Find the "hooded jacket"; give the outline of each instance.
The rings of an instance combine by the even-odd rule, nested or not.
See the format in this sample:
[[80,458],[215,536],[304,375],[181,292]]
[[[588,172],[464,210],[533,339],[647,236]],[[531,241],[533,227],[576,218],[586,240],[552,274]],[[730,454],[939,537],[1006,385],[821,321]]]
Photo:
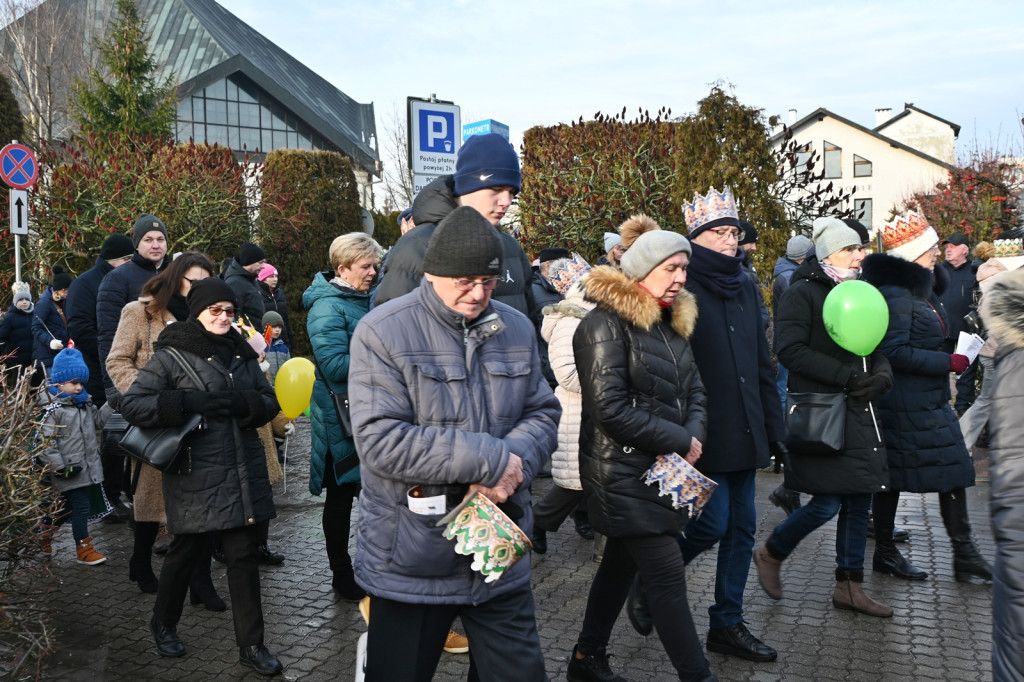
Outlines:
[[12,304],[6,314],[0,322],[0,356],[11,355],[4,363],[10,366],[17,365],[27,366],[31,364],[34,341],[32,330],[34,303],[30,306],[29,310],[24,311]]
[[238,309],[236,313],[236,317],[244,315],[250,326],[260,333],[263,331],[262,320],[265,311],[263,295],[258,284],[257,275],[246,270],[236,259],[232,258],[228,264],[223,274],[223,279],[231,288],[238,300]]
[[585,282],[586,299],[597,305],[582,321],[572,338],[583,402],[583,415],[579,455],[582,486],[588,497],[589,520],[596,531],[610,537],[635,537],[680,534],[688,518],[684,510],[673,508],[669,498],[661,495],[658,486],[648,486],[640,479],[661,454],[687,454],[693,437],[704,442],[706,413],[704,390],[688,339],[698,318],[695,298],[684,288],[671,308],[662,309],[656,299],[621,272],[607,265],[592,269]]
[[[381,269],[378,286],[373,298],[373,305],[377,306],[404,295],[421,285],[423,273],[423,262],[429,242],[438,223],[458,206],[454,191],[454,176],[446,175],[437,178],[426,186],[415,198],[412,209],[416,227],[405,234],[389,251]],[[493,292],[492,299],[512,307],[528,317],[534,308],[532,289],[532,268],[522,248],[514,237],[498,229],[502,245],[502,275],[504,279]],[[452,248],[457,249],[458,245],[453,243]]]
[[44,407],[43,417],[40,421],[39,435],[47,444],[41,456],[49,471],[68,470],[70,466],[79,472],[71,477],[52,473],[49,478],[54,491],[63,492],[103,482],[104,478],[96,432],[103,427],[109,412],[99,410],[90,400],[80,404],[74,396],[55,397],[46,391],[40,393],[39,401]]
[[524,514],[514,522],[529,536],[533,531],[530,483],[555,446],[560,407],[540,373],[535,328],[526,317],[495,301],[473,322],[445,306],[428,281],[390,304],[371,310],[359,323],[352,338],[349,395],[362,481],[355,578],[369,594],[407,603],[446,604],[478,604],[530,584],[530,554],[514,565],[496,582],[486,583],[483,576],[470,568],[472,558],[457,554],[436,523],[443,516],[414,514],[408,507],[408,492],[421,485],[425,496],[446,495],[452,507],[460,502],[471,483],[492,487],[499,481],[513,452],[522,459],[523,481],[509,500]]
[[879,398],[879,417],[883,430],[888,456],[892,490],[910,492],[947,492],[974,485],[975,479],[974,468],[955,414],[950,403],[950,358],[944,347],[948,326],[947,318],[937,295],[942,288],[931,271],[917,264],[884,254],[871,254],[861,264],[862,278],[879,289],[886,301],[889,312],[889,327],[878,348],[889,360],[894,376],[894,389]]
[[358,321],[368,312],[370,294],[331,283],[332,272],[320,272],[315,275],[313,281],[303,294],[303,305],[308,311],[307,330],[318,367],[310,409],[311,425],[311,444],[309,490],[314,496],[322,493],[325,475],[335,475],[335,471],[325,472],[328,451],[335,465],[348,469],[340,476],[335,476],[335,483],[340,484],[360,481],[359,464],[345,461],[355,456],[356,449],[352,439],[344,437],[333,401],[327,390],[328,384],[335,394],[347,395],[350,364],[350,342]]
[[[155,352],[125,394],[120,405],[121,412],[130,423],[143,427],[174,426],[184,423],[183,399],[185,391],[232,392],[241,396],[249,410],[244,416],[207,419],[204,427],[191,436],[181,464],[186,470],[184,474],[165,473],[162,478],[168,530],[174,534],[188,534],[250,526],[276,517],[263,446],[256,429],[269,422],[280,410],[277,400],[258,364],[256,353],[232,327],[226,334],[232,340],[234,356],[226,367],[216,355],[217,347],[195,319],[167,326],[155,343]],[[167,350],[167,346],[179,350],[204,384],[198,387]]]
[[[793,392],[842,393],[853,372],[863,370],[863,359],[839,346],[829,335],[822,317],[825,299],[837,283],[826,275],[818,261],[812,258],[805,261],[794,272],[788,291],[778,307],[775,336],[776,352],[781,363],[790,370],[788,389]],[[805,493],[840,495],[889,491],[889,479],[885,443],[876,431],[868,403],[847,397],[844,447],[841,453],[829,456],[809,455],[791,451],[785,471],[785,487]],[[893,381],[891,366],[884,354],[877,350],[867,358],[868,372],[885,378],[891,387]]]
[[990,337],[998,341],[995,375],[985,381],[993,381],[991,413],[989,419],[990,441],[990,514],[996,549],[992,586],[993,636],[992,667],[993,679],[1001,682],[1024,679],[1024,582],[1020,579],[1024,572],[1024,486],[1024,423],[1020,418],[1024,411],[1024,281],[1019,273],[1011,276],[1001,275],[994,292],[990,288],[981,302]]
[[34,340],[33,349],[33,359],[47,367],[51,367],[54,359],[60,351],[52,349],[49,344],[55,339],[61,341],[64,347],[68,346],[69,337],[63,305],[54,301],[52,295],[54,290],[48,286],[35,304],[32,323],[32,331]]

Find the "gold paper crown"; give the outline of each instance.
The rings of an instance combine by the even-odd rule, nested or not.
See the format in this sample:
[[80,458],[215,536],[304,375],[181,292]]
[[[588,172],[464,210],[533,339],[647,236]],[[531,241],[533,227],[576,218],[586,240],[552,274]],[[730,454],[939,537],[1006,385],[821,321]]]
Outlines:
[[719,192],[713,186],[705,197],[695,193],[693,203],[683,205],[684,218],[690,234],[703,227],[714,227],[720,225],[728,225],[739,226],[739,222],[734,195],[729,187],[725,187],[724,192]]
[[897,216],[895,220],[884,225],[882,231],[883,243],[886,251],[891,251],[907,244],[921,236],[930,227],[924,216],[914,211],[910,211],[906,216]]
[[578,253],[573,253],[572,259],[566,261],[564,266],[554,273],[549,272],[553,286],[564,296],[575,283],[581,278],[588,273],[591,267]]

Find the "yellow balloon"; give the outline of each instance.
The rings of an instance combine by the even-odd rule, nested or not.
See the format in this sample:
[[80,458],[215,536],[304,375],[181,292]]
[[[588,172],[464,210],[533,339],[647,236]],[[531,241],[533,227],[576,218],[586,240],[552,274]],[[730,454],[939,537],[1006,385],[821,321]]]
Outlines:
[[305,411],[310,405],[315,378],[314,364],[305,358],[292,358],[281,366],[276,376],[275,385],[275,390],[282,412],[290,419],[294,419]]

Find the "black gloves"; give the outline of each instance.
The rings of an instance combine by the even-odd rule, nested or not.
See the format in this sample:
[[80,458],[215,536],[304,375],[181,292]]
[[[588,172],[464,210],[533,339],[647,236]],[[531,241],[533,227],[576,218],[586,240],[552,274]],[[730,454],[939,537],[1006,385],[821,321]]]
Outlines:
[[114,387],[105,389],[105,395],[106,403],[111,405],[114,410],[118,412],[122,395],[118,389]]
[[867,374],[859,371],[853,374],[847,384],[847,396],[855,399],[869,402],[891,389],[891,383],[883,376]]
[[229,395],[231,400],[230,409],[231,416],[238,418],[243,418],[249,415],[250,411],[249,405],[240,392],[231,392],[226,395]]
[[183,411],[188,412],[198,413],[208,418],[228,418],[232,413],[233,394],[229,392],[184,391],[182,402]]

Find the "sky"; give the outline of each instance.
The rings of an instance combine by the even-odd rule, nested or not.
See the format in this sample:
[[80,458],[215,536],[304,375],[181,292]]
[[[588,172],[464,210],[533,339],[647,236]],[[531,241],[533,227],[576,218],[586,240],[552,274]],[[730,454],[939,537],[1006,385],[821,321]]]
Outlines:
[[891,108],[895,116],[907,102],[961,126],[957,154],[974,149],[1019,153],[1024,145],[1024,3],[1019,0],[800,2],[652,0],[514,0],[510,2],[371,0],[218,0],[223,6],[355,100],[374,103],[379,140],[396,115],[405,120],[406,96],[436,97],[460,104],[462,123],[491,118],[508,125],[517,148],[525,129],[609,113],[670,108],[673,116],[691,113],[716,81],[731,85],[740,102],[786,119],[791,108],[801,117],[821,106],[868,127],[874,127],[876,108]]

